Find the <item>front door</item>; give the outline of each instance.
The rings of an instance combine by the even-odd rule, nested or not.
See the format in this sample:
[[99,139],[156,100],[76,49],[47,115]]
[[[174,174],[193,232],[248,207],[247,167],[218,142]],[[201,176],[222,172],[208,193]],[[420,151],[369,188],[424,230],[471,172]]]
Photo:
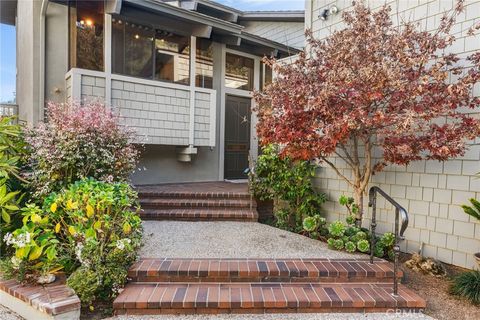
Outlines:
[[231,96],[226,95],[225,120],[225,148],[224,179],[244,179],[248,177],[244,172],[249,165],[248,159],[250,147],[250,139],[251,99]]

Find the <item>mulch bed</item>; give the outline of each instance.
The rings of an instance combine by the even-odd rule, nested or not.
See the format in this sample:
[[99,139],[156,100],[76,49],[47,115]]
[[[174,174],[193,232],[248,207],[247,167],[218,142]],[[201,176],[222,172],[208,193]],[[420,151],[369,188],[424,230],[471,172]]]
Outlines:
[[449,294],[450,279],[454,276],[467,270],[462,268],[451,265],[445,265],[449,276],[444,278],[440,278],[413,271],[402,264],[410,258],[410,254],[402,254],[400,259],[405,276],[404,284],[422,297],[427,300],[427,307],[424,313],[437,319],[442,320],[475,320],[480,319],[480,306],[476,306],[463,298],[454,296]]

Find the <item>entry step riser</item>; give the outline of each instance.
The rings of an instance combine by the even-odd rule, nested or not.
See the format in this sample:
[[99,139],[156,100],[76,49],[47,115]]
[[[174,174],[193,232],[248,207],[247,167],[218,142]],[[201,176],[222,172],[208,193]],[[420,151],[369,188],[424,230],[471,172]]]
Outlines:
[[[144,259],[132,266],[129,271],[129,277],[138,282],[371,282],[376,283],[391,282],[393,277],[393,267],[391,263],[382,260],[376,261],[372,266],[367,260],[347,260],[341,261],[296,259],[298,260],[259,260],[247,259],[243,260],[213,259]],[[401,271],[397,273],[399,279],[403,275]]]

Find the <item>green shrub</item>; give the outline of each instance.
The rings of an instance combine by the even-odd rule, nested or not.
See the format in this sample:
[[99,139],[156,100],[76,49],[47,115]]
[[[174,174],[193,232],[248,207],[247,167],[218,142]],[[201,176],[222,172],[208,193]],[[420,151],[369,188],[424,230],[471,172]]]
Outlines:
[[[0,117],[0,234],[2,235],[15,229],[21,226],[21,216],[18,214],[25,197],[24,189],[21,183],[25,182],[21,177],[19,171],[23,163],[23,158],[25,154],[25,145],[22,134],[22,129],[19,125],[13,124],[15,118],[9,117]],[[4,246],[2,241],[0,241],[0,254],[5,254]]]
[[293,161],[289,158],[280,156],[277,147],[273,145],[268,145],[262,149],[262,154],[259,156],[250,180],[250,186],[256,197],[262,200],[278,200],[285,201],[288,205],[288,213],[291,217],[283,220],[288,222],[288,227],[281,222],[278,227],[283,226],[290,230],[298,232],[302,230],[303,219],[309,216],[313,216],[319,213],[321,205],[326,201],[326,196],[322,193],[318,193],[313,189],[312,178],[315,173],[315,166],[307,161]]
[[480,305],[480,270],[471,270],[463,273],[455,277],[449,291],[453,294],[461,296],[465,298],[476,305]]
[[[13,232],[6,235],[6,242],[14,248],[15,254],[7,263],[9,272],[20,280],[50,273],[63,269],[69,276],[68,283],[76,292],[84,304],[89,304],[94,300],[114,297],[126,280],[126,273],[130,264],[136,259],[136,252],[141,243],[141,220],[132,208],[136,203],[137,195],[127,183],[109,183],[86,179],[73,184],[67,189],[59,193],[53,193],[44,200],[42,207],[32,204],[28,205],[23,211],[23,226]],[[91,283],[96,283],[93,289]]]

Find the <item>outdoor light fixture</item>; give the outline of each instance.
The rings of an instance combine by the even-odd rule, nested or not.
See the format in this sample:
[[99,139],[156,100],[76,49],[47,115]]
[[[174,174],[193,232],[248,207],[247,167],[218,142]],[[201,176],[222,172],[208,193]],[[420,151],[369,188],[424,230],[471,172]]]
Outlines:
[[324,9],[322,12],[319,16],[319,18],[323,21],[327,20],[330,15],[334,15],[338,13],[339,10],[337,6],[334,5],[328,9]]

